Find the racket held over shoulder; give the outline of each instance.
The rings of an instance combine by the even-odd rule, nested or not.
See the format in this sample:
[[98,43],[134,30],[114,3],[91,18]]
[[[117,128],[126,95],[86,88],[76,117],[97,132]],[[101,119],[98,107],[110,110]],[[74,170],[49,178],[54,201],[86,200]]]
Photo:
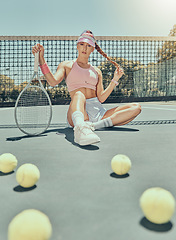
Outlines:
[[[24,133],[28,135],[39,135],[46,131],[50,124],[52,116],[52,107],[50,98],[43,85],[38,75],[39,55],[39,53],[36,53],[35,56],[34,69],[34,73],[30,81],[27,85],[18,96],[15,106],[15,120],[18,128]],[[38,85],[34,85],[33,82],[38,83]]]

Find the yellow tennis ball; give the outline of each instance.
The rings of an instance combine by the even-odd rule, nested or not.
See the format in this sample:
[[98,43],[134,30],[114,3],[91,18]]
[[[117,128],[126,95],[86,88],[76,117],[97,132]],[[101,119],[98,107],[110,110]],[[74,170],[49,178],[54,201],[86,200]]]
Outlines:
[[39,169],[35,165],[27,163],[28,164],[24,164],[19,167],[16,173],[16,179],[20,186],[25,187],[23,188],[28,188],[34,186],[39,179],[40,177],[40,173]]
[[171,218],[175,210],[175,200],[172,194],[168,191],[164,189],[157,187],[153,187],[155,188],[150,188],[145,191],[144,192],[141,196],[140,199],[140,206],[143,212],[145,217],[150,221],[154,223],[159,224],[167,223]]
[[18,162],[16,158],[13,154],[9,153],[5,153],[1,155],[0,156],[0,171],[4,173],[8,173],[13,171],[16,167]]
[[121,154],[117,154],[119,155],[116,155],[112,158],[111,163],[111,167],[114,172],[119,175],[123,175],[127,173],[128,173],[128,172],[131,168],[131,161],[128,156]]
[[14,217],[10,223],[8,227],[8,240],[49,240],[52,234],[52,226],[50,221],[48,217],[43,213],[37,210],[33,209],[28,209],[23,211]]

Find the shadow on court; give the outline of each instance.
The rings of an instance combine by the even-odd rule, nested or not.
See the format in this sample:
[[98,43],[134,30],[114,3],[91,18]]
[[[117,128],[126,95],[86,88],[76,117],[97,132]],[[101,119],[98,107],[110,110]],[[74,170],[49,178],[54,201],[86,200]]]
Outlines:
[[140,130],[138,129],[130,128],[126,127],[122,127],[116,126],[114,127],[104,128],[96,130],[97,131],[105,131],[109,132],[110,131],[115,132],[116,131],[121,132],[119,131],[124,132],[122,131],[127,132],[136,132]]
[[116,173],[113,172],[109,175],[113,178],[121,179],[126,178],[130,176],[130,174],[128,173],[121,175],[116,174]]
[[0,171],[0,176],[6,176],[10,175],[14,173],[14,171],[8,173],[4,173]]
[[[25,136],[12,137],[6,138],[6,141],[18,141],[26,139],[35,138],[45,137],[48,136],[49,133],[53,133],[54,132],[58,135],[64,135],[66,140],[75,146],[76,146],[82,149],[94,151],[92,150],[98,150],[99,148],[98,146],[94,145],[81,146],[74,142],[74,133],[72,128],[57,128],[55,129],[50,129],[43,133],[43,134],[36,136],[31,136],[23,135]],[[103,128],[95,131],[99,131],[116,132],[136,132],[140,130],[132,128],[124,127],[112,127],[108,128]]]
[[16,192],[26,192],[31,191],[37,188],[37,186],[35,185],[31,187],[27,188],[22,187],[22,186],[19,185],[15,187],[12,189]]
[[64,135],[66,140],[71,143],[75,146],[86,150],[98,150],[99,148],[98,146],[94,145],[81,146],[74,142],[74,139],[73,130],[69,128],[64,128],[66,129],[54,129],[48,130],[44,133],[38,136],[28,136],[24,135],[26,136],[10,137],[6,138],[6,141],[11,141],[9,142],[24,140],[26,139],[37,138],[47,137],[49,133],[53,133],[54,132],[58,135]]
[[169,221],[168,223],[162,224],[156,224],[151,222],[144,217],[140,220],[140,225],[149,230],[157,232],[167,232],[171,230],[173,226],[173,224]]
[[36,136],[31,136],[23,135],[25,136],[12,137],[6,138],[6,141],[19,141],[23,139],[37,138],[46,136],[48,135],[43,134],[42,135]]

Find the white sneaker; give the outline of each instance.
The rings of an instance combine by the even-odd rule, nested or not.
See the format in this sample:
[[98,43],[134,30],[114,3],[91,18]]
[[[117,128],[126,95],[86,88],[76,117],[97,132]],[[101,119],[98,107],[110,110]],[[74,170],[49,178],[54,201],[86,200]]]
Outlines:
[[83,145],[88,145],[93,144],[99,142],[100,142],[100,138],[92,131],[94,130],[92,126],[89,126],[89,125],[85,123],[84,125],[79,125],[74,127],[74,141],[80,145],[85,146]]

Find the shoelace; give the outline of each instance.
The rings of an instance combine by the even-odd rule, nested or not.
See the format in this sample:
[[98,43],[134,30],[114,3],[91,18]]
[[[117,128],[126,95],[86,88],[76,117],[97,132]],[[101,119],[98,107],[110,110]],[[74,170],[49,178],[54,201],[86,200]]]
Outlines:
[[[86,131],[87,132],[82,131],[87,129],[88,130],[94,131],[95,130],[93,126],[92,125],[84,124],[86,125],[78,126],[76,127],[79,128],[79,129],[82,133],[86,135],[89,134],[91,133]],[[75,128],[74,129],[75,131]]]
[[90,122],[86,122],[86,125],[93,131],[95,131],[95,129],[92,123]]

